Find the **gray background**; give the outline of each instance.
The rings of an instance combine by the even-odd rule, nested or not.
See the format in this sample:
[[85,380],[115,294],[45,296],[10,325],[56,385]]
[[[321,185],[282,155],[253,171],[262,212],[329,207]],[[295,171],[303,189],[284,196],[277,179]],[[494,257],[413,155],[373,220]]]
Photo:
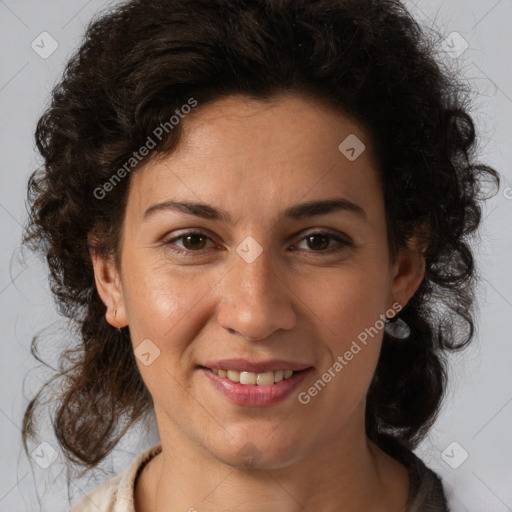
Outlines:
[[[512,282],[510,269],[512,202],[512,69],[512,0],[410,0],[405,3],[423,26],[435,28],[452,45],[454,31],[469,43],[467,50],[458,57],[441,51],[444,62],[459,67],[463,77],[478,94],[474,114],[480,142],[480,160],[501,171],[503,182],[500,192],[485,206],[481,242],[475,248],[483,279],[479,288],[480,312],[477,337],[470,349],[453,358],[450,387],[438,422],[416,452],[442,477],[454,504],[454,511],[491,512],[512,511],[512,443],[510,439],[512,419],[512,350],[508,320],[512,313]],[[44,446],[31,446],[40,456],[28,459],[22,452],[20,430],[22,413],[28,399],[49,374],[35,362],[29,351],[31,337],[42,328],[47,328],[43,356],[54,363],[61,342],[66,339],[66,325],[57,315],[47,283],[46,269],[36,256],[19,251],[21,228],[27,217],[24,202],[27,177],[40,161],[34,150],[33,134],[36,122],[48,101],[50,89],[58,78],[69,55],[79,43],[84,27],[95,13],[109,4],[101,0],[54,0],[47,2],[32,0],[0,0],[0,36],[1,40],[0,99],[2,118],[0,184],[0,321],[2,335],[0,365],[0,511],[63,511],[69,508],[64,468],[57,444],[49,429],[43,435]],[[70,500],[74,501],[104,478],[123,469],[135,454],[157,442],[155,430],[150,428],[148,436],[133,432],[103,465],[97,476],[72,480]],[[58,42],[58,49],[45,59],[30,46],[34,40],[42,46],[40,34],[46,31]],[[50,40],[46,39],[44,52],[51,49]],[[46,470],[37,463],[51,464]]]

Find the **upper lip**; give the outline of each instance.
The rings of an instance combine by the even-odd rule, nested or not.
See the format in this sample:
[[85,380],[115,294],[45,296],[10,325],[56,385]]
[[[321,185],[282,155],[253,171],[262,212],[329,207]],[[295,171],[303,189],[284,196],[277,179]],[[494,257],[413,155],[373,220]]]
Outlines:
[[221,370],[233,370],[260,373],[271,371],[286,370],[300,371],[309,368],[311,365],[294,362],[284,360],[274,359],[260,362],[250,361],[246,359],[238,358],[234,358],[230,359],[227,359],[205,362],[203,366],[207,368]]

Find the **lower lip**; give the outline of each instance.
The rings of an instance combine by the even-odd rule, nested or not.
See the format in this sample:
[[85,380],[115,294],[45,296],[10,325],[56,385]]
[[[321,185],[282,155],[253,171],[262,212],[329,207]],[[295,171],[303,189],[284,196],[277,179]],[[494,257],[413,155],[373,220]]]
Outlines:
[[274,404],[282,400],[293,392],[307,376],[311,368],[306,369],[293,374],[290,378],[282,380],[279,383],[268,386],[248,385],[237,383],[225,378],[220,377],[209,369],[203,367],[201,369],[206,376],[219,391],[225,395],[228,399],[237,404],[247,406],[262,406]]

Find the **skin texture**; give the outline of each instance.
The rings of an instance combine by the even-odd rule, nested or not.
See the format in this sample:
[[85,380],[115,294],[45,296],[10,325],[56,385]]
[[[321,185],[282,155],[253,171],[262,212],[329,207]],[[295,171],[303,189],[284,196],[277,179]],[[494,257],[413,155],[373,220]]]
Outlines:
[[[140,373],[153,398],[163,453],[153,459],[141,473],[134,496],[137,512],[164,510],[259,510],[289,512],[296,510],[340,510],[391,511],[404,510],[409,486],[407,470],[366,438],[364,424],[365,397],[379,357],[383,332],[379,332],[307,406],[299,403],[295,392],[273,406],[247,407],[232,403],[213,387],[198,366],[209,360],[237,357],[260,361],[276,358],[308,364],[314,368],[297,391],[306,391],[347,350],[365,328],[371,327],[394,304],[406,305],[424,276],[424,257],[402,249],[395,264],[389,260],[383,197],[367,134],[355,121],[309,99],[287,94],[266,103],[235,95],[207,105],[184,119],[184,138],[175,154],[149,162],[132,176],[122,236],[120,270],[110,258],[93,255],[97,288],[107,308],[107,320],[115,327],[129,326],[134,348],[147,338],[159,348],[160,354],[148,367],[138,361]],[[281,212],[293,204],[342,196],[364,208],[366,219],[346,210],[294,220],[280,218]],[[233,222],[205,219],[177,211],[161,210],[144,220],[144,212],[154,204],[171,200],[204,202],[229,212]],[[368,147],[354,162],[348,160],[338,149],[340,142],[353,133]],[[322,255],[323,239],[309,244],[306,234],[327,232],[350,239],[353,246],[342,246],[330,237],[328,248],[340,247],[340,251]],[[251,264],[235,252],[240,243],[251,235],[264,250]],[[171,243],[189,253],[178,256],[170,251],[170,240],[197,229],[210,238],[189,243],[183,238]],[[239,452],[250,442],[259,456],[254,466],[245,467]]]

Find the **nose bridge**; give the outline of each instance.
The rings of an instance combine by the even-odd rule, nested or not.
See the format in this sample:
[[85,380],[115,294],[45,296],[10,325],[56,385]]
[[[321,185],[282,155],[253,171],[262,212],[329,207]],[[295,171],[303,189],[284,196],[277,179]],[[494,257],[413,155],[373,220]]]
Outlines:
[[[271,289],[275,286],[276,272],[273,268],[270,248],[262,251],[259,255],[251,255],[255,260],[247,260],[242,256],[238,257],[235,266],[235,271],[238,275],[240,284],[245,283],[248,292],[256,298],[263,298],[271,293]],[[242,245],[239,249],[240,253],[243,249]],[[250,250],[253,251],[252,247]]]
[[279,274],[270,249],[256,248],[249,239],[246,246],[243,242],[237,249],[237,253],[234,257],[234,265],[225,280],[222,289],[222,299],[218,318],[221,325],[231,331],[236,331],[245,337],[252,340],[268,338],[276,329],[291,329],[295,323],[295,314],[291,300],[291,294]]

